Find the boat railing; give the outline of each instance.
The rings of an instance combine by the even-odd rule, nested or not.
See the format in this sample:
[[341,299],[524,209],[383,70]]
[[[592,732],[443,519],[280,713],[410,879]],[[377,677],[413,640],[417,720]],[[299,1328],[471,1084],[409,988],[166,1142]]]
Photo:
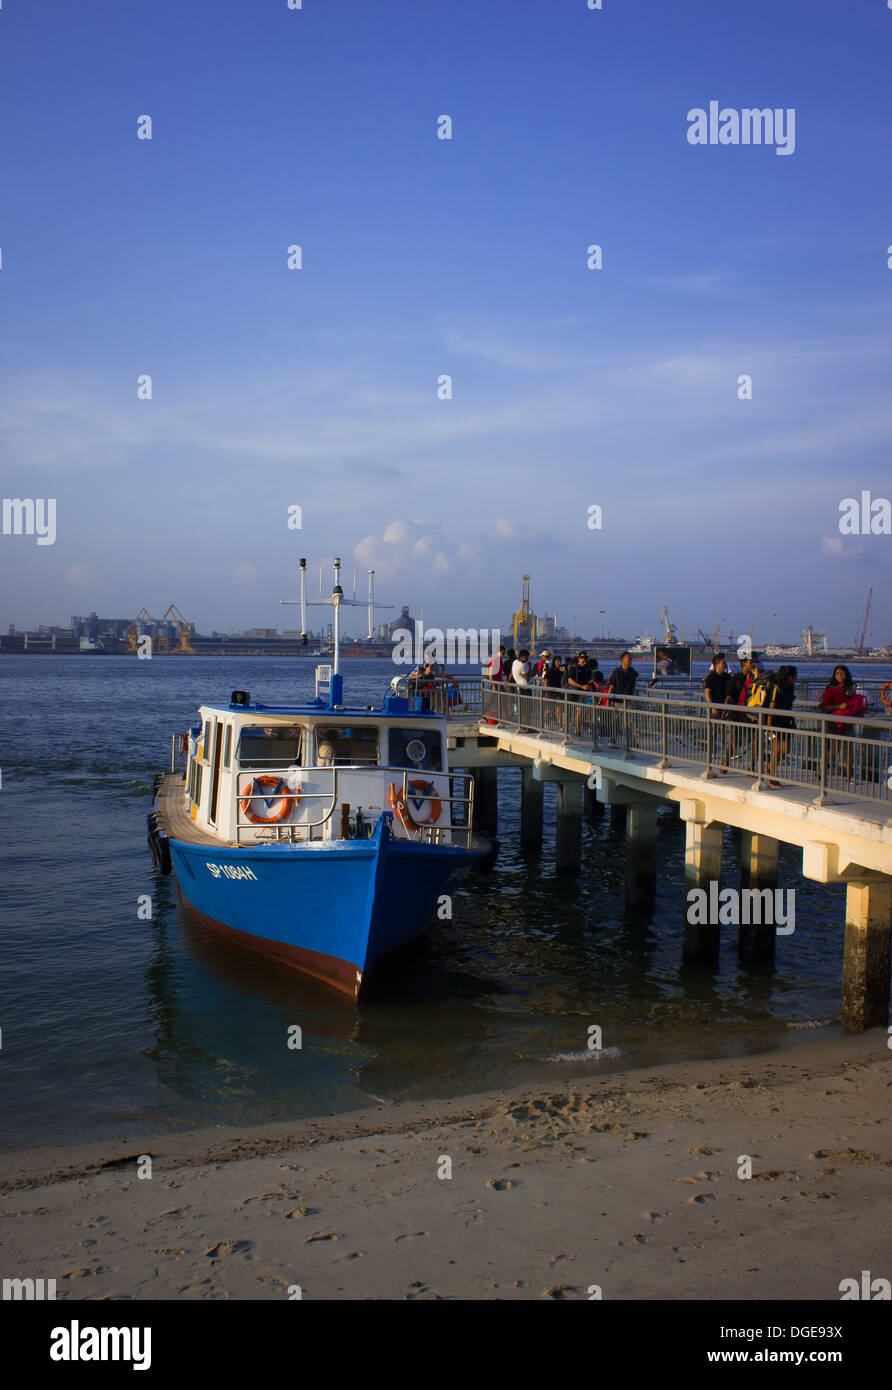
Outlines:
[[[264,775],[278,778],[282,786],[271,793],[271,797],[299,794],[301,802],[312,800],[327,803],[318,819],[264,824],[253,821],[243,814],[245,806],[257,797],[252,784],[246,792],[236,792],[236,843],[263,842],[301,843],[313,838],[312,832],[330,823],[337,807],[342,811],[336,839],[368,838],[377,823],[377,818],[363,818],[364,807],[351,814],[351,805],[341,800],[339,783],[344,776],[364,774],[382,782],[386,792],[389,778],[395,799],[408,809],[411,798],[418,798],[418,789],[410,786],[410,777],[449,778],[449,794],[440,791],[435,784],[431,799],[440,803],[441,813],[434,825],[413,823],[410,809],[406,819],[400,818],[406,837],[415,842],[430,844],[456,843],[456,837],[464,839],[466,848],[471,849],[474,808],[474,779],[469,773],[383,766],[363,764],[352,765],[264,768]],[[305,780],[310,776],[324,780],[330,776],[332,786],[320,791],[308,791]],[[467,795],[453,795],[455,782],[467,784]],[[463,814],[457,820],[453,807],[464,808]],[[448,815],[441,825],[443,805],[448,806]],[[239,772],[251,772],[240,767]]]

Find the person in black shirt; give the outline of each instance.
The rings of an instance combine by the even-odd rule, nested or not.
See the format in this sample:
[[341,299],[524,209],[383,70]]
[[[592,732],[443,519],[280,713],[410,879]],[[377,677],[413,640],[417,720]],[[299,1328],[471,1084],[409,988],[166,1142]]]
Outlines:
[[781,665],[769,695],[771,713],[769,714],[767,722],[772,731],[769,735],[772,745],[769,786],[778,789],[781,785],[776,776],[779,753],[784,751],[790,737],[789,730],[795,727],[795,720],[787,715],[774,713],[775,710],[789,710],[793,707],[797,674],[797,667],[790,665]]
[[743,729],[734,727],[748,722],[745,710],[746,699],[754,678],[754,664],[757,658],[754,652],[751,656],[742,658],[739,672],[730,676],[726,690],[725,703],[727,707],[725,719],[732,726],[728,731],[728,745],[726,749],[725,768],[732,743],[734,744],[733,757],[736,762],[742,755],[745,734]]
[[728,689],[731,678],[724,655],[716,659],[704,682],[704,692],[707,703],[711,705],[720,706],[725,704]]
[[631,654],[626,651],[621,654],[620,660],[621,664],[611,674],[608,685],[608,692],[612,695],[634,695],[636,683],[638,678],[638,673],[631,663]]
[[549,688],[561,688],[564,681],[565,669],[560,656],[555,656],[546,669],[544,675],[544,679],[545,685]]
[[[631,740],[631,714],[625,710],[626,702],[621,696],[634,696],[638,673],[632,665],[631,653],[625,650],[620,657],[620,666],[614,669],[608,681],[607,691],[612,703],[624,709],[623,722],[623,737],[626,748],[626,758],[632,757],[629,747]],[[614,701],[613,696],[621,697]]]
[[582,694],[591,688],[592,668],[585,651],[581,651],[575,660],[570,662],[567,669],[567,685],[570,690],[576,692],[573,697],[576,708],[574,728],[577,735],[583,733],[583,705],[593,703]]
[[[724,656],[716,656],[704,682],[704,694],[706,702],[710,706],[709,713],[710,720],[721,721],[730,679]],[[722,729],[720,723],[714,723],[712,730],[713,742],[712,755],[717,756],[723,744]],[[728,754],[725,747],[722,763],[718,771],[722,774],[726,774]]]

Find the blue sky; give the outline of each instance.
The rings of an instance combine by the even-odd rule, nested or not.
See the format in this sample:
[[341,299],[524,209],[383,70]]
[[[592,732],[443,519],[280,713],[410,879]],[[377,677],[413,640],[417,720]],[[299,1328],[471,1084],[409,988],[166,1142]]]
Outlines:
[[[380,598],[424,607],[429,624],[500,626],[519,601],[521,573],[533,574],[533,606],[589,631],[654,632],[663,603],[689,633],[715,624],[792,638],[808,621],[848,644],[874,585],[873,642],[892,639],[887,585],[892,536],[839,536],[839,502],[848,495],[891,495],[892,190],[890,186],[892,13],[882,0],[756,0],[743,6],[719,0],[604,0],[601,12],[578,0],[308,0],[295,12],[282,0],[155,0],[147,6],[100,0],[6,0],[0,13],[0,181],[0,451],[4,496],[57,498],[57,542],[0,535],[0,625],[66,621],[70,613],[162,612],[172,600],[203,630],[293,622],[278,600],[294,593],[296,560],[342,554],[347,572],[375,565]],[[690,146],[686,113],[713,100],[727,107],[796,108],[796,152],[780,158],[771,146]],[[586,269],[586,248],[602,245],[603,269]],[[137,377],[152,375],[152,401],[137,400]],[[287,247],[302,246],[303,270],[287,270]],[[152,141],[137,140],[137,118],[152,116]],[[288,505],[302,507],[303,530],[287,529]],[[437,139],[437,117],[452,117],[453,140]],[[737,399],[739,375],[752,375],[752,400]],[[589,505],[602,506],[602,530],[587,529]],[[436,398],[440,375],[452,376],[453,399]]]

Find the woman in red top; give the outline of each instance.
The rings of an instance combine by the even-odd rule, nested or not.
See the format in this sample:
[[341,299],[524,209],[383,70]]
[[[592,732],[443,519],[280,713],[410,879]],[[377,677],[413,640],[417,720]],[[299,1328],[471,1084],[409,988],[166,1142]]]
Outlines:
[[[826,714],[838,713],[849,717],[862,713],[861,700],[855,693],[852,675],[846,666],[840,664],[834,668],[832,677],[822,696],[822,711]],[[837,745],[843,749],[843,775],[847,778],[852,778],[852,743]],[[833,723],[831,727],[837,736],[851,738],[853,730],[853,725],[842,723]],[[835,745],[831,740],[831,755]]]

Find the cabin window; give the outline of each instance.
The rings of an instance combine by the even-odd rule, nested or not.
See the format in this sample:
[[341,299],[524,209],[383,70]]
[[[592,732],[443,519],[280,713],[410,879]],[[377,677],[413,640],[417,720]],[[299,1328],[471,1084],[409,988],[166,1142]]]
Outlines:
[[192,784],[190,790],[192,802],[197,806],[200,805],[202,785],[203,769],[202,764],[196,760],[192,761]]
[[300,765],[302,753],[302,729],[298,726],[249,726],[242,729],[238,746],[238,760],[242,768],[256,769]]
[[315,731],[317,764],[323,766],[377,766],[379,759],[378,729],[372,726],[340,725],[318,725]]
[[223,760],[223,768],[229,768],[230,763],[232,732],[232,724],[226,726]]
[[391,728],[389,735],[389,750],[390,765],[399,768],[416,768],[420,770],[438,772],[442,770],[442,745],[440,729]]
[[211,758],[211,731],[212,725],[210,720],[207,720],[204,725],[203,738],[203,757],[205,761],[209,763]]

